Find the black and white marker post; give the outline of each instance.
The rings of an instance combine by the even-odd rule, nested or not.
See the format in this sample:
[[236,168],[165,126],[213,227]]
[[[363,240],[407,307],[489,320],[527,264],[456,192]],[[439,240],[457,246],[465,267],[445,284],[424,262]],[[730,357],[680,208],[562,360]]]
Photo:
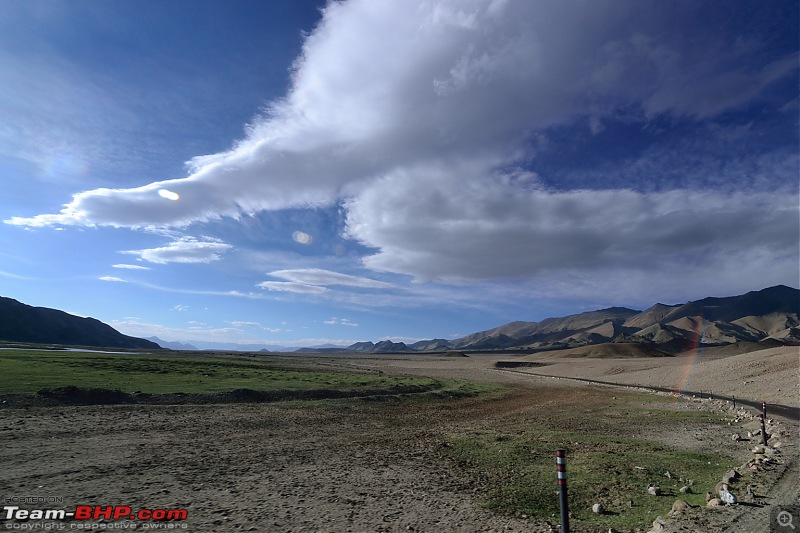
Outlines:
[[556,449],[557,461],[557,469],[560,503],[561,525],[561,533],[569,533],[569,520],[568,509],[567,486],[565,449]]

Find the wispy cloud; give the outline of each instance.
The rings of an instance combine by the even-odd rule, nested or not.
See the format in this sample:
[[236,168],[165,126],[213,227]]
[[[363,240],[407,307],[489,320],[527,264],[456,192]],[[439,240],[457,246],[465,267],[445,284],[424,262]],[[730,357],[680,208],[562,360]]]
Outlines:
[[330,291],[325,287],[294,282],[263,281],[257,284],[257,286],[271,291],[288,292],[304,294],[323,294]]
[[4,277],[12,279],[21,280],[33,280],[37,279],[8,272],[2,271],[0,271],[0,277]]
[[121,320],[112,320],[108,323],[116,329],[128,335],[143,337],[155,336],[168,341],[177,341],[182,342],[193,341],[280,345],[290,349],[306,346],[329,344],[344,346],[348,346],[358,341],[358,339],[346,338],[310,338],[287,340],[266,338],[250,335],[238,328],[220,327],[214,327],[204,324],[197,324],[187,327],[176,327],[144,321],[132,318],[126,318]]
[[139,265],[127,264],[115,264],[111,266],[114,268],[120,269],[139,270],[150,270],[150,267],[143,266]]
[[342,286],[375,289],[382,289],[391,288],[395,287],[391,284],[368,278],[349,275],[333,271],[316,268],[299,268],[297,269],[288,269],[272,271],[269,275],[277,278],[284,279],[291,282],[309,285],[322,286]]
[[324,324],[329,325],[337,325],[353,327],[357,327],[360,325],[357,323],[355,323],[346,318],[342,318],[332,317],[332,318],[323,322]]
[[272,333],[278,333],[290,331],[285,329],[279,328],[274,328],[265,326],[258,322],[248,321],[226,321],[226,323],[238,328],[247,327],[251,328],[255,328]]
[[158,291],[179,294],[206,296],[232,297],[236,298],[255,299],[259,300],[267,298],[264,294],[253,292],[245,292],[237,290],[218,290],[196,289],[164,286],[147,282],[132,280],[126,280],[129,284],[146,288]]
[[238,327],[249,326],[258,327],[262,327],[260,323],[256,322],[248,321],[225,321],[228,323],[234,326]]
[[100,280],[110,282],[114,282],[127,283],[127,280],[122,279],[118,277],[110,276],[103,276],[98,278]]
[[174,263],[207,263],[219,260],[221,254],[231,249],[231,245],[215,240],[199,240],[189,237],[185,237],[171,243],[166,246],[148,249],[123,251],[119,253],[137,255],[143,260],[153,263],[161,264]]

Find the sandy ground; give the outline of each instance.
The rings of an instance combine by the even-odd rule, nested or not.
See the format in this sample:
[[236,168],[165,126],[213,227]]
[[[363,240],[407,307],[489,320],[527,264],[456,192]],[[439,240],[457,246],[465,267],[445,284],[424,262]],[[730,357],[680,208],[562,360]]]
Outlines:
[[[687,357],[664,360],[546,360],[547,365],[509,371],[495,368],[496,361],[536,359],[493,355],[458,358],[406,356],[308,357],[302,361],[316,367],[358,368],[366,371],[462,378],[513,384],[515,392],[502,398],[404,404],[341,401],[332,406],[308,408],[289,403],[261,404],[37,407],[0,409],[0,497],[21,496],[63,497],[63,502],[52,508],[69,508],[75,505],[127,505],[133,508],[187,509],[190,517],[183,524],[191,531],[315,531],[327,532],[414,531],[551,531],[549,524],[533,524],[526,519],[494,515],[480,507],[485,486],[450,463],[440,448],[448,434],[520,416],[531,416],[569,402],[597,406],[610,399],[616,389],[563,378],[568,376],[638,385],[724,392],[755,405],[764,399],[775,405],[798,406],[800,354],[795,347],[694,362]],[[798,502],[797,421],[779,416],[772,422],[784,432],[783,464],[768,481],[767,506],[756,508],[738,506],[677,521],[667,521],[664,531],[767,532],[771,506]],[[688,444],[730,446],[730,430],[679,436]],[[726,400],[682,401],[681,406],[731,412],[732,406]],[[752,408],[746,408],[735,431],[756,430]],[[674,432],[652,433],[653,439],[676,439]],[[739,443],[742,462],[750,456],[748,443]],[[560,378],[536,376],[530,372],[551,374]],[[0,530],[11,523],[0,521]]]

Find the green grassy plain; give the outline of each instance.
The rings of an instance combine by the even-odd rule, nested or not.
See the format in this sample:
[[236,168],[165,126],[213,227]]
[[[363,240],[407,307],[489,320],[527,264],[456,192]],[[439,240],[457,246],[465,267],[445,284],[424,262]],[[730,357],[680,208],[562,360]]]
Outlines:
[[[604,406],[603,422],[597,424],[587,423],[584,406],[564,406],[554,414],[541,413],[537,416],[503,421],[489,427],[451,435],[446,453],[462,466],[489,482],[484,504],[488,508],[505,514],[522,515],[559,522],[555,450],[563,447],[567,452],[567,472],[571,522],[576,531],[633,531],[649,524],[659,515],[667,517],[674,501],[681,498],[693,506],[705,507],[705,492],[711,491],[723,473],[736,466],[735,459],[713,451],[692,451],[680,446],[647,439],[647,434],[633,428],[659,427],[674,428],[676,434],[705,425],[723,424],[718,415],[670,409],[665,400],[647,396],[627,395],[629,402],[619,402],[619,408]],[[658,484],[663,494],[657,497],[649,496],[645,490],[650,483]],[[591,512],[593,503],[602,503],[607,513],[598,515]],[[682,494],[679,489],[692,479],[692,493]],[[647,404],[647,408],[631,408],[632,403],[643,405],[639,400]]]
[[281,367],[270,361],[254,359],[226,358],[201,355],[110,354],[83,352],[20,349],[0,351],[0,394],[34,394],[41,389],[71,386],[117,390],[129,393],[138,392],[153,394],[172,393],[211,393],[245,389],[260,391],[304,391],[317,390],[393,392],[407,389],[421,392],[436,391],[468,392],[472,388],[464,383],[421,377],[394,377],[381,374],[364,374],[349,372],[327,372]]

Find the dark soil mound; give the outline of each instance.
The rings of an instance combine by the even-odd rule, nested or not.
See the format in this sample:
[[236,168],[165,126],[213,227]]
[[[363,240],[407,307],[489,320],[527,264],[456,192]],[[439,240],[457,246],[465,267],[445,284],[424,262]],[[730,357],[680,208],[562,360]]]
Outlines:
[[134,403],[135,401],[131,395],[119,390],[112,390],[100,388],[80,388],[73,385],[51,389],[41,389],[37,391],[37,395],[53,400],[57,403],[85,405]]

